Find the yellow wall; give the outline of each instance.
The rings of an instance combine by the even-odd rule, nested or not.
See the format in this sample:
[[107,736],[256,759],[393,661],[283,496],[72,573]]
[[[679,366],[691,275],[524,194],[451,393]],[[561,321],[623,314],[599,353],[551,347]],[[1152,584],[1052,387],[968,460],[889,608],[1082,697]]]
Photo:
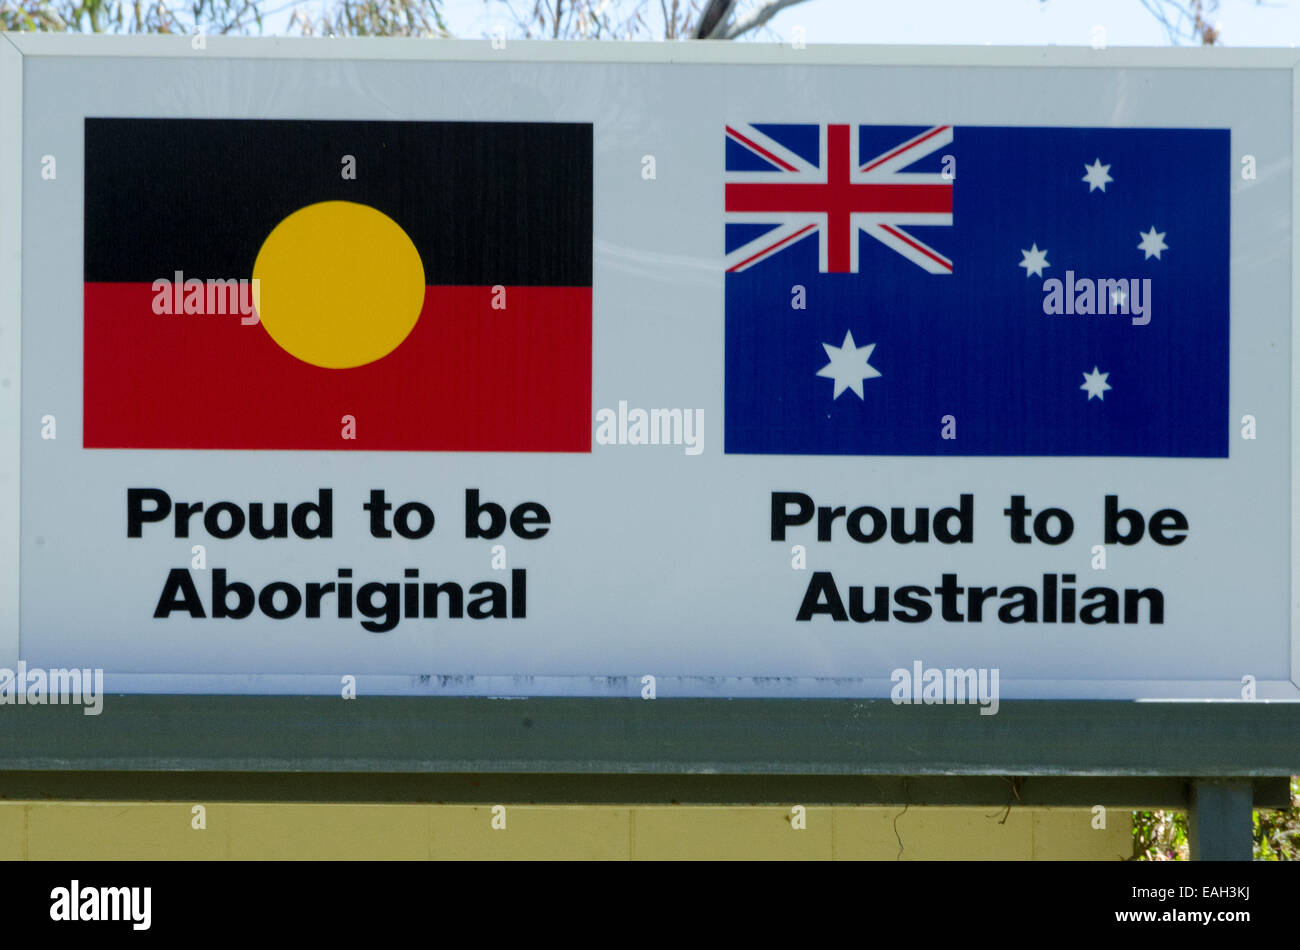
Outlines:
[[715,858],[764,859],[898,859],[914,859],[1118,859],[1131,855],[1131,812],[1110,808],[1104,830],[1095,830],[1089,809],[1012,808],[1003,824],[1004,809],[989,807],[807,807],[805,830],[793,830],[791,809],[753,806],[505,806],[505,829],[492,829],[492,805],[458,805],[205,803],[206,830],[192,829],[194,802],[173,803],[0,801],[0,859],[368,859],[489,858],[668,859]]

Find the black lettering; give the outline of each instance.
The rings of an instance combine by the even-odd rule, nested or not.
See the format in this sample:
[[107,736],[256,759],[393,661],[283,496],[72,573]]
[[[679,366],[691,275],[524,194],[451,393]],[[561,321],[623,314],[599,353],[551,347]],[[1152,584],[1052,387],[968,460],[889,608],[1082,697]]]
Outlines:
[[[1105,500],[1105,524],[1104,539],[1106,544],[1120,543],[1126,545],[1135,545],[1142,539],[1144,532],[1144,519],[1140,513],[1132,509],[1118,509],[1118,495],[1106,495]],[[1118,529],[1118,522],[1122,518],[1126,523],[1126,532],[1121,535]]]
[[458,584],[453,582],[437,583],[423,583],[423,617],[428,618],[438,618],[438,603],[437,599],[440,594],[445,594],[447,598],[447,618],[458,619],[463,617],[463,588]]
[[1134,589],[1125,589],[1124,596],[1124,623],[1139,623],[1139,600],[1146,600],[1148,604],[1149,624],[1163,624],[1164,605],[1163,594],[1159,589],[1150,588],[1140,590]]
[[206,615],[195,586],[188,570],[177,568],[170,570],[162,592],[153,615],[155,619],[166,619],[173,611],[184,610],[192,617],[204,618]]
[[[223,501],[210,506],[204,514],[204,525],[209,534],[220,539],[231,539],[243,531],[245,524],[245,517],[243,512],[235,503]],[[230,523],[228,527],[224,529],[220,527],[220,517],[223,512],[229,513]]]
[[[883,512],[876,508],[868,506],[863,506],[855,509],[850,513],[846,522],[846,528],[849,535],[853,540],[862,543],[872,543],[883,537],[887,528],[887,519]],[[864,517],[870,517],[873,526],[869,532],[864,533],[861,528],[861,522]]]
[[[947,544],[956,543],[973,543],[973,494],[960,494],[959,508],[946,507],[939,510],[934,517],[934,536],[939,542]],[[954,533],[948,527],[949,520],[955,515],[958,519],[958,530]]]
[[[303,502],[293,508],[292,523],[294,534],[303,539],[332,538],[332,489],[324,488],[318,490],[318,503]],[[317,518],[317,524],[312,528],[307,519],[314,513]]]
[[1118,623],[1118,594],[1110,588],[1094,587],[1083,592],[1084,598],[1100,597],[1102,599],[1082,604],[1079,611],[1079,619],[1083,624]]
[[511,593],[511,616],[515,618],[526,618],[526,571],[522,569],[512,569],[511,574],[512,578]]
[[824,507],[818,508],[818,522],[817,537],[819,542],[831,540],[833,522],[836,518],[845,516],[847,509],[843,506],[832,508]]
[[[295,586],[286,582],[274,582],[265,586],[260,593],[258,600],[259,607],[264,614],[273,619],[285,619],[296,614],[302,605],[302,595]],[[284,608],[276,608],[275,603],[275,593],[284,591],[286,604]]]
[[848,620],[843,603],[831,573],[824,571],[813,572],[813,574],[796,617],[796,621],[809,621],[814,614],[829,614],[834,621],[844,621]]
[[1185,532],[1188,528],[1188,521],[1181,511],[1174,509],[1163,509],[1154,513],[1150,520],[1149,525],[1150,536],[1158,543],[1167,546],[1173,546],[1182,543],[1186,538],[1185,533],[1175,536],[1166,534],[1171,531]]
[[507,608],[506,591],[504,585],[493,582],[481,582],[473,585],[469,590],[470,595],[479,594],[483,595],[468,603],[468,615],[474,619],[507,618]]
[[264,525],[264,505],[258,501],[249,504],[248,526],[250,535],[255,539],[288,538],[289,520],[287,503],[279,502],[273,505],[273,522],[269,528]]
[[[1034,535],[1039,541],[1051,545],[1057,545],[1069,540],[1073,532],[1073,519],[1065,510],[1058,508],[1043,509],[1034,519],[1033,526]],[[1048,522],[1052,519],[1057,519],[1059,526],[1059,531],[1054,534],[1048,532]]]
[[[479,503],[479,489],[466,489],[465,529],[466,539],[481,538],[495,539],[504,532],[506,525],[506,515],[503,507],[493,502]],[[485,511],[489,517],[489,525],[485,530],[481,525],[481,516]]]
[[390,538],[392,533],[385,525],[385,513],[393,508],[391,504],[385,501],[385,492],[380,489],[370,491],[370,500],[362,506],[364,510],[368,511],[370,516],[370,530],[372,537],[381,538]]
[[550,517],[549,513],[544,506],[536,502],[525,502],[516,507],[512,512],[510,518],[510,525],[513,532],[522,539],[534,539],[542,537],[549,531]]
[[[426,505],[417,501],[410,501],[397,508],[394,517],[394,528],[405,539],[418,539],[426,537],[434,528],[435,517],[433,511]],[[410,519],[413,512],[418,518],[418,524],[413,529],[410,524]]]
[[[144,523],[161,521],[167,517],[171,509],[171,500],[166,492],[158,489],[147,489],[127,488],[127,536],[131,538],[142,538],[142,527]],[[143,506],[146,501],[153,502],[153,507],[147,510]]]
[[[212,571],[212,615],[214,619],[228,618],[235,619],[243,619],[249,616],[254,608],[255,600],[252,588],[247,583],[237,582],[226,585],[227,570],[219,568]],[[235,594],[238,602],[236,607],[230,608],[227,602],[227,595],[232,592]]]
[[1011,540],[1015,543],[1031,543],[1031,539],[1025,528],[1025,519],[1033,511],[1025,506],[1025,495],[1012,495],[1010,501],[1010,507],[1006,508],[1003,513],[1011,520],[1010,529]]
[[962,621],[963,617],[957,608],[957,597],[964,593],[964,588],[956,585],[957,575],[953,573],[944,573],[942,577],[940,586],[935,591],[941,595],[941,615],[945,621],[954,622]]
[[178,538],[189,538],[189,521],[193,514],[203,511],[204,503],[192,503],[180,502],[175,504],[175,524],[174,535]]
[[849,586],[849,615],[852,620],[859,623],[872,621],[885,622],[889,620],[889,588],[884,586],[875,586],[874,591],[874,609],[869,613],[864,610],[864,588],[859,586]]
[[1013,597],[1017,598],[999,607],[998,616],[1002,623],[1026,622],[1033,623],[1038,620],[1037,593],[1032,588],[1020,586],[1014,586],[1005,589],[1001,595],[1004,599]]
[[[813,500],[806,494],[795,492],[773,492],[771,496],[771,541],[784,541],[786,537],[785,529],[789,526],[805,524],[812,519],[815,511]],[[797,512],[792,514],[785,509],[792,503],[798,506]]]
[[895,601],[903,610],[895,610],[894,615],[899,621],[909,623],[917,623],[927,621],[932,615],[932,607],[926,598],[930,595],[929,589],[921,586],[910,585],[899,588],[895,593]]
[[903,508],[892,508],[890,518],[890,529],[892,538],[896,543],[929,542],[929,508],[917,508],[916,513],[916,529],[912,535],[907,535],[905,527],[905,513]]
[[995,586],[986,588],[980,587],[968,587],[967,616],[967,622],[983,622],[982,611],[984,603],[987,599],[997,596],[999,589]]
[[[372,582],[363,585],[358,589],[356,600],[358,609],[362,615],[373,619],[361,621],[361,626],[368,631],[377,633],[391,631],[400,621],[400,585],[395,583],[386,584]],[[383,593],[383,602],[377,606],[374,602],[374,596],[379,593]]]
[[305,616],[309,618],[318,619],[320,615],[321,600],[323,595],[335,592],[335,582],[329,582],[324,584],[316,583],[307,583],[306,588],[306,605]]

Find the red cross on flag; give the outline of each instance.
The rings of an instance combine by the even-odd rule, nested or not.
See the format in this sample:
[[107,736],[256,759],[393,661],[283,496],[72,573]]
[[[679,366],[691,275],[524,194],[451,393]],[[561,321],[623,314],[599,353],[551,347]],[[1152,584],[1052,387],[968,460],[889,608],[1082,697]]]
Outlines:
[[882,153],[863,160],[858,153],[858,136],[849,124],[820,125],[820,159],[816,164],[751,125],[736,123],[726,126],[727,138],[753,154],[761,170],[727,171],[725,191],[726,222],[778,225],[727,254],[727,271],[740,272],[795,243],[815,230],[819,244],[819,268],[822,273],[858,273],[858,233],[860,229],[932,274],[951,274],[953,262],[902,229],[903,225],[952,226],[953,181],[940,173],[909,173],[901,170],[954,141],[952,126],[936,126]]

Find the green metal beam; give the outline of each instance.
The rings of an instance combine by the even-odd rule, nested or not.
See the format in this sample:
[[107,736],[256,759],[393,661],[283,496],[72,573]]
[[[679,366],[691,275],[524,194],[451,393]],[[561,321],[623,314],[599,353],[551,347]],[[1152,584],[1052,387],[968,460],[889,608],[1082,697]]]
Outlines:
[[[357,803],[695,805],[843,805],[1027,807],[1104,807],[1123,809],[1189,809],[1191,780],[1182,778],[1071,776],[1012,777],[1008,776],[662,775],[455,773],[83,772],[0,772],[0,800],[113,801],[187,801],[326,802]],[[1254,807],[1286,807],[1288,779],[1252,779]]]
[[535,698],[519,700],[449,698],[109,695],[101,716],[86,716],[75,706],[0,707],[0,770],[538,773],[1181,776],[1216,777],[1282,776],[1300,773],[1300,702],[1004,702],[995,716],[980,716],[976,706],[907,706],[885,701]]

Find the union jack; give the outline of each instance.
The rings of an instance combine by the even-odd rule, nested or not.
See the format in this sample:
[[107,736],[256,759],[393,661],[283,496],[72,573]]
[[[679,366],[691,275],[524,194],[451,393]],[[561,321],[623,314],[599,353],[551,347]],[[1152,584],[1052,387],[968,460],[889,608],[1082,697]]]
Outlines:
[[932,274],[952,274],[953,261],[901,229],[902,225],[952,225],[953,181],[940,173],[907,173],[903,169],[953,141],[952,126],[936,126],[864,161],[859,156],[859,126],[836,124],[819,126],[820,160],[815,164],[752,125],[737,122],[726,126],[727,137],[763,160],[772,171],[726,171],[725,219],[728,223],[771,224],[777,226],[726,254],[727,272],[741,272],[816,232],[818,240],[821,273],[858,273],[860,229]]

